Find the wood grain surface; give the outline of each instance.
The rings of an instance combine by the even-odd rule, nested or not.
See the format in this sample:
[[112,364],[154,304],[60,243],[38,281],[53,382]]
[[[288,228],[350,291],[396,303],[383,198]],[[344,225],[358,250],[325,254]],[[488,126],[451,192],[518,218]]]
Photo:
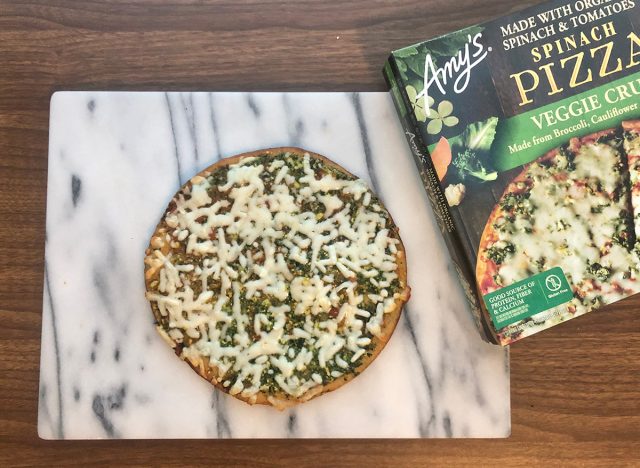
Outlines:
[[109,464],[113,465],[186,464],[335,466],[514,465],[588,465],[593,466],[640,465],[640,296],[534,336],[512,346],[512,438],[504,440],[274,441],[147,441],[47,442],[37,439],[36,426],[42,299],[49,97],[54,90],[344,90],[381,91],[386,89],[380,70],[390,50],[494,17],[536,2],[509,0],[298,1],[260,0],[238,1],[94,0],[0,1],[0,324],[0,466]]

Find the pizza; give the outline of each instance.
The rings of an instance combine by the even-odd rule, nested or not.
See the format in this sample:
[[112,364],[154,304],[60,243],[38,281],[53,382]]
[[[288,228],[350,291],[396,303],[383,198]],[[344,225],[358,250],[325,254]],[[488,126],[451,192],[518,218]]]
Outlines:
[[192,178],[173,197],[151,238],[145,259],[146,298],[150,301],[158,332],[178,355],[198,373],[221,390],[247,403],[271,405],[282,409],[338,388],[368,367],[389,340],[409,295],[404,247],[397,228],[386,208],[364,182],[325,157],[296,148],[278,148],[248,153],[220,161]]
[[558,306],[506,327],[498,332],[498,340],[504,344],[628,296],[640,292],[639,272],[640,268],[636,246],[638,228],[633,219],[640,217],[640,164],[638,123],[625,123],[624,139],[620,129],[613,129],[570,140],[567,144],[553,150],[527,165],[506,188],[502,196],[490,215],[481,237],[476,270],[479,292],[481,296],[558,266],[562,268],[573,290],[573,299],[568,303]]
[[624,134],[624,149],[627,156],[630,180],[630,185],[632,205],[634,214],[635,228],[635,233],[636,239],[640,239],[640,120],[623,122],[622,126]]

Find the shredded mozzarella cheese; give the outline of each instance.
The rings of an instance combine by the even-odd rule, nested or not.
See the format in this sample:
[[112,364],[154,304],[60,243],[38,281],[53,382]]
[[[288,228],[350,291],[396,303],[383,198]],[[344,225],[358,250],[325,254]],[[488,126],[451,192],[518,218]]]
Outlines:
[[[249,158],[228,167],[223,183],[207,175],[191,179],[191,190],[184,190],[174,199],[177,207],[164,218],[174,240],[184,247],[184,255],[161,253],[161,241],[146,262],[159,270],[157,289],[147,294],[171,328],[166,340],[184,344],[182,356],[196,362],[199,356],[207,357],[217,368],[229,393],[251,399],[270,381],[276,387],[265,390],[282,392],[297,398],[315,387],[342,376],[367,353],[374,337],[381,337],[384,315],[395,307],[398,295],[390,298],[382,290],[397,282],[397,243],[389,219],[362,180],[338,177],[332,171],[314,171],[309,154],[300,160],[289,154],[268,163],[259,158]],[[303,175],[293,179],[295,163]],[[311,211],[306,206],[322,207]]]

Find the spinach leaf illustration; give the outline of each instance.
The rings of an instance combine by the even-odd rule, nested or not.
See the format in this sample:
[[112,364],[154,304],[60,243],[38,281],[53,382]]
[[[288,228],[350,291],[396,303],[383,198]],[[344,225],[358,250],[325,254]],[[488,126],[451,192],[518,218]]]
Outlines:
[[486,120],[469,125],[462,134],[449,140],[452,148],[453,160],[452,164],[456,169],[459,179],[463,181],[468,177],[472,177],[484,182],[497,179],[497,173],[493,168],[489,160],[489,153],[496,134],[496,129],[499,119],[496,117],[492,117]]

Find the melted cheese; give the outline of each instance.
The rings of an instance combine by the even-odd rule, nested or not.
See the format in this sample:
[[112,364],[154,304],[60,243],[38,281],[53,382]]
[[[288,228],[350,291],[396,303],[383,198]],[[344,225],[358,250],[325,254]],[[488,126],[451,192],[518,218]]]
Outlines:
[[[148,262],[159,269],[158,291],[146,294],[167,320],[170,331],[168,337],[179,343],[188,340],[181,354],[194,362],[203,355],[216,367],[229,392],[252,399],[260,391],[274,391],[264,387],[264,380],[272,380],[280,391],[298,398],[315,387],[341,376],[367,353],[374,337],[381,337],[385,314],[394,309],[399,294],[389,299],[386,289],[397,281],[397,239],[393,237],[388,218],[363,181],[336,177],[331,171],[315,172],[308,154],[301,161],[303,175],[296,180],[287,159],[279,159],[263,164],[260,158],[245,160],[228,168],[225,182],[214,186],[210,177],[198,177],[191,180],[191,187],[176,197],[176,209],[166,217],[167,226],[173,229],[170,238],[182,245],[191,262],[186,265],[156,249]],[[306,203],[320,203],[320,211],[306,211],[300,208]],[[361,292],[368,284],[375,288],[374,293]],[[287,325],[292,319],[298,326]]]
[[628,131],[624,143],[624,147],[627,154],[630,180],[632,205],[634,212],[635,229],[636,239],[640,238],[640,133],[633,131]]
[[[551,167],[535,163],[531,165],[526,174],[531,186],[515,211],[506,209],[512,220],[505,217],[496,220],[498,240],[488,247],[505,252],[503,260],[498,262],[496,281],[499,286],[505,286],[560,265],[573,287],[576,298],[567,305],[531,317],[535,323],[543,323],[547,320],[562,320],[563,316],[583,313],[640,291],[638,276],[640,261],[631,246],[615,238],[621,233],[630,234],[632,229],[626,219],[629,200],[624,178],[622,155],[615,143],[597,142],[583,145],[573,159],[571,167],[566,156],[561,153],[556,156]],[[521,187],[512,185],[513,193],[519,195]]]

